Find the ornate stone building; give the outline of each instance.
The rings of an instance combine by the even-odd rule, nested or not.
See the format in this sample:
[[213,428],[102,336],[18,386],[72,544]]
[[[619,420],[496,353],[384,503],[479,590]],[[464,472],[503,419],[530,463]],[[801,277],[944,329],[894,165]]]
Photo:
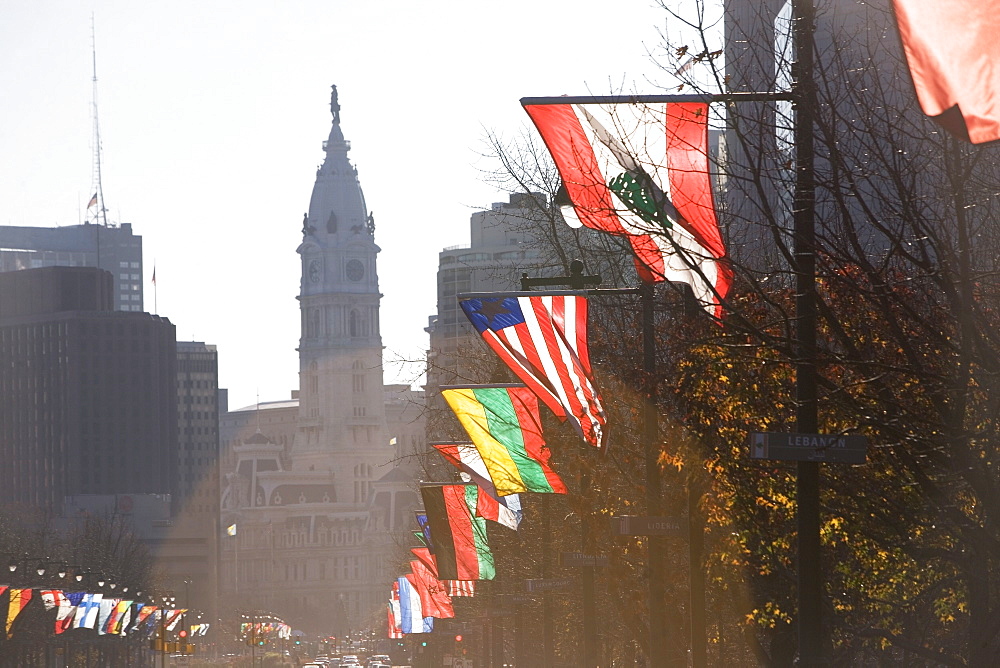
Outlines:
[[[334,86],[331,102],[333,122],[302,229],[300,294],[301,334],[299,343],[300,387],[289,401],[271,402],[230,412],[222,418],[223,462],[222,527],[236,527],[223,539],[221,578],[222,597],[234,608],[269,610],[303,631],[336,636],[353,629],[371,628],[381,618],[391,576],[395,533],[408,531],[417,497],[409,470],[397,458],[399,436],[414,429],[386,422],[387,399],[383,383],[378,284],[374,218],[367,208],[340,124],[340,108]],[[419,419],[421,411],[392,411],[393,415]],[[404,388],[408,401],[421,396]]]

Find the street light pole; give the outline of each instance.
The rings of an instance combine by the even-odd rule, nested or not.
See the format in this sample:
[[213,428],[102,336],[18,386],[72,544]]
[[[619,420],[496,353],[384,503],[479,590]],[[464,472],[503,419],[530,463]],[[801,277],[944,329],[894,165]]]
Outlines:
[[[817,351],[817,303],[815,265],[815,204],[814,133],[815,90],[813,60],[813,41],[815,17],[814,0],[792,0],[795,61],[792,65],[795,120],[794,127],[795,163],[796,167],[793,216],[796,289],[795,306],[796,432],[815,434],[818,430],[816,355]],[[798,639],[800,664],[807,668],[822,664],[824,649],[821,620],[822,581],[819,506],[819,462],[798,461],[797,466],[796,495],[797,500],[798,582]]]

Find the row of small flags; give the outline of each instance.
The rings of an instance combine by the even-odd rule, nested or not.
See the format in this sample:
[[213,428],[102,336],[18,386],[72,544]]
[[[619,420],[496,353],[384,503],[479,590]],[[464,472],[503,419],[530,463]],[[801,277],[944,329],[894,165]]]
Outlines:
[[257,636],[274,634],[279,639],[290,639],[292,630],[290,626],[286,624],[277,622],[245,622],[241,624],[240,633],[241,637]]
[[[139,633],[148,636],[161,629],[173,632],[188,609],[163,608],[133,600],[105,597],[102,593],[70,592],[54,589],[13,588],[0,584],[0,596],[7,595],[8,602],[5,628],[7,639],[12,637],[12,626],[19,615],[36,596],[41,599],[46,611],[54,611],[53,632],[60,635],[68,630],[82,628],[95,630],[99,635],[129,635]],[[190,627],[190,635],[195,636],[205,635],[210,624],[198,624]]]

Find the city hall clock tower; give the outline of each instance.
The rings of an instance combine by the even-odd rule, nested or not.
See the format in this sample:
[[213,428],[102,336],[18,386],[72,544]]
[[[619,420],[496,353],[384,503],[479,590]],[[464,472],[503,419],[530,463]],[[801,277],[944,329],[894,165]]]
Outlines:
[[333,472],[340,502],[365,503],[372,481],[385,474],[394,453],[387,440],[383,391],[382,346],[379,324],[380,298],[376,258],[380,250],[375,241],[374,215],[367,210],[357,171],[348,158],[350,143],[344,139],[336,85],[331,96],[332,125],[328,139],[322,144],[326,156],[318,169],[308,211],[303,220],[302,241],[297,250],[301,258],[300,309],[301,314],[299,411],[300,422],[293,453],[294,468]]

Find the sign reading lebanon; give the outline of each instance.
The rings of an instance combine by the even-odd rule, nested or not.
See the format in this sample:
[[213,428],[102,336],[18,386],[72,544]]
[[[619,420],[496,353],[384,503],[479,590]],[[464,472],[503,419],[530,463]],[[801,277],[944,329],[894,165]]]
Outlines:
[[750,434],[750,456],[754,459],[808,461],[854,464],[862,464],[866,462],[866,457],[868,441],[867,437],[855,435],[835,435],[784,433],[758,433]]

